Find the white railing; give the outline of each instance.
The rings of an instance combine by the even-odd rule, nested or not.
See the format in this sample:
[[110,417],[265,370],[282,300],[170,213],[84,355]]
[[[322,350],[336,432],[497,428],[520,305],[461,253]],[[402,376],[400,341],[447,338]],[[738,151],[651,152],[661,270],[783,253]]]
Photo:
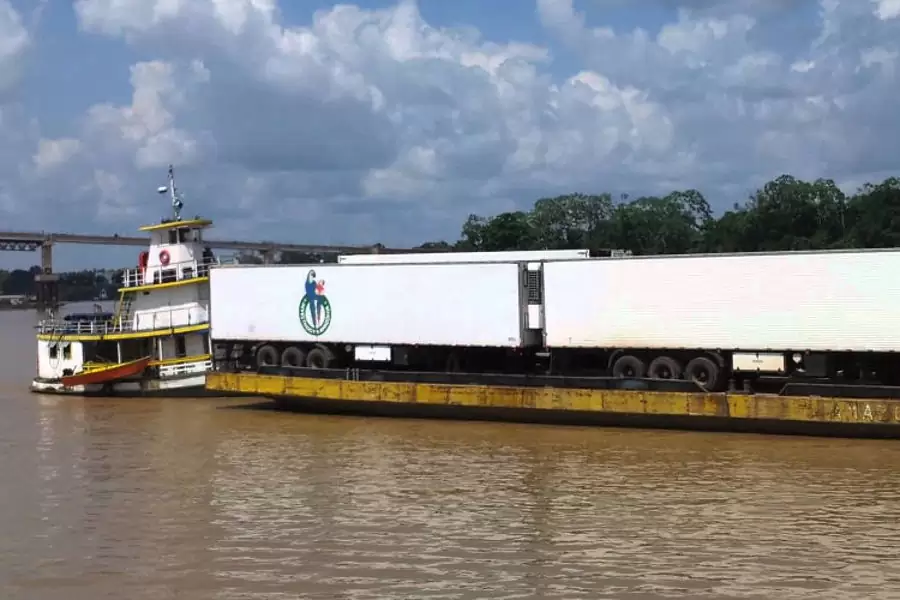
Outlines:
[[201,362],[189,362],[167,365],[161,365],[158,367],[160,376],[162,378],[174,377],[189,374],[195,374],[206,373],[212,369],[212,360],[206,360]]
[[40,334],[67,335],[104,335],[187,327],[208,323],[208,314],[205,308],[198,306],[189,306],[143,314],[130,314],[108,320],[92,319],[76,320],[49,319],[40,321],[37,327]]
[[37,328],[40,334],[69,335],[75,334],[82,335],[104,335],[134,331],[132,322],[119,322],[119,320],[73,320],[47,319],[39,322]]
[[132,288],[147,285],[176,282],[208,276],[210,268],[219,264],[219,260],[214,257],[194,260],[171,263],[167,265],[152,266],[145,269],[135,268],[124,270],[122,276],[122,288]]

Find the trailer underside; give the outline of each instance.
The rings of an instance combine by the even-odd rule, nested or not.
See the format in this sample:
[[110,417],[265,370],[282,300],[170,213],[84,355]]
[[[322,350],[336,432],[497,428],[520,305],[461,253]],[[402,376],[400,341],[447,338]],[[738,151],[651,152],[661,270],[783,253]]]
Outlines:
[[[525,377],[530,381],[547,380],[543,385],[564,386],[570,380],[613,389],[661,389],[702,392],[733,392],[868,398],[875,397],[900,398],[900,355],[892,353],[807,353],[787,351],[762,353],[700,350],[563,349],[534,351],[517,348],[427,347],[392,347],[343,345],[228,342],[217,341],[215,351],[217,364],[229,371],[262,373],[285,368],[290,372],[341,369],[376,369],[381,373],[395,373],[399,379],[414,373],[426,373],[470,381],[480,378],[509,378],[513,382]],[[769,369],[748,370],[750,358],[762,355]],[[779,357],[776,365],[779,369],[772,368],[772,357]]]

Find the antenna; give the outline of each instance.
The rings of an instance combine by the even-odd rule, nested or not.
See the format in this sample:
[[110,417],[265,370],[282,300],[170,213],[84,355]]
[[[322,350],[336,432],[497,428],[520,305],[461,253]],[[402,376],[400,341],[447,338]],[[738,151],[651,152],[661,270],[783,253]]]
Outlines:
[[168,174],[169,186],[160,186],[157,191],[161,194],[169,192],[176,221],[180,220],[180,214],[183,207],[183,202],[177,190],[175,182],[173,165],[169,165]]

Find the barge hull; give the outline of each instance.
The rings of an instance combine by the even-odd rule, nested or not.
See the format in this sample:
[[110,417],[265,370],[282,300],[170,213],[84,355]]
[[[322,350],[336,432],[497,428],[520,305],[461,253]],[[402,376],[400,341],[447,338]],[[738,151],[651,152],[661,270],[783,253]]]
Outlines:
[[830,397],[672,391],[655,391],[568,387],[485,385],[407,381],[358,380],[358,375],[349,370],[345,378],[241,372],[212,372],[207,375],[206,389],[214,393],[271,398],[284,407],[319,412],[406,417],[474,419],[695,430],[814,435],[837,437],[900,438],[900,400],[875,398],[853,399]]

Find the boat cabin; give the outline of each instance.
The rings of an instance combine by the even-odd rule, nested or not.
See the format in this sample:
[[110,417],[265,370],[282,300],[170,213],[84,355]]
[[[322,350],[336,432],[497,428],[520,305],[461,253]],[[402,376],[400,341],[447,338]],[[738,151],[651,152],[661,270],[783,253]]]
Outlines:
[[211,220],[197,218],[183,221],[168,220],[158,224],[141,227],[140,230],[150,234],[149,250],[139,253],[137,268],[126,270],[123,274],[123,287],[131,287],[172,283],[195,278],[208,276],[209,268],[216,263],[216,258],[210,247],[203,243],[203,230],[213,225]]

